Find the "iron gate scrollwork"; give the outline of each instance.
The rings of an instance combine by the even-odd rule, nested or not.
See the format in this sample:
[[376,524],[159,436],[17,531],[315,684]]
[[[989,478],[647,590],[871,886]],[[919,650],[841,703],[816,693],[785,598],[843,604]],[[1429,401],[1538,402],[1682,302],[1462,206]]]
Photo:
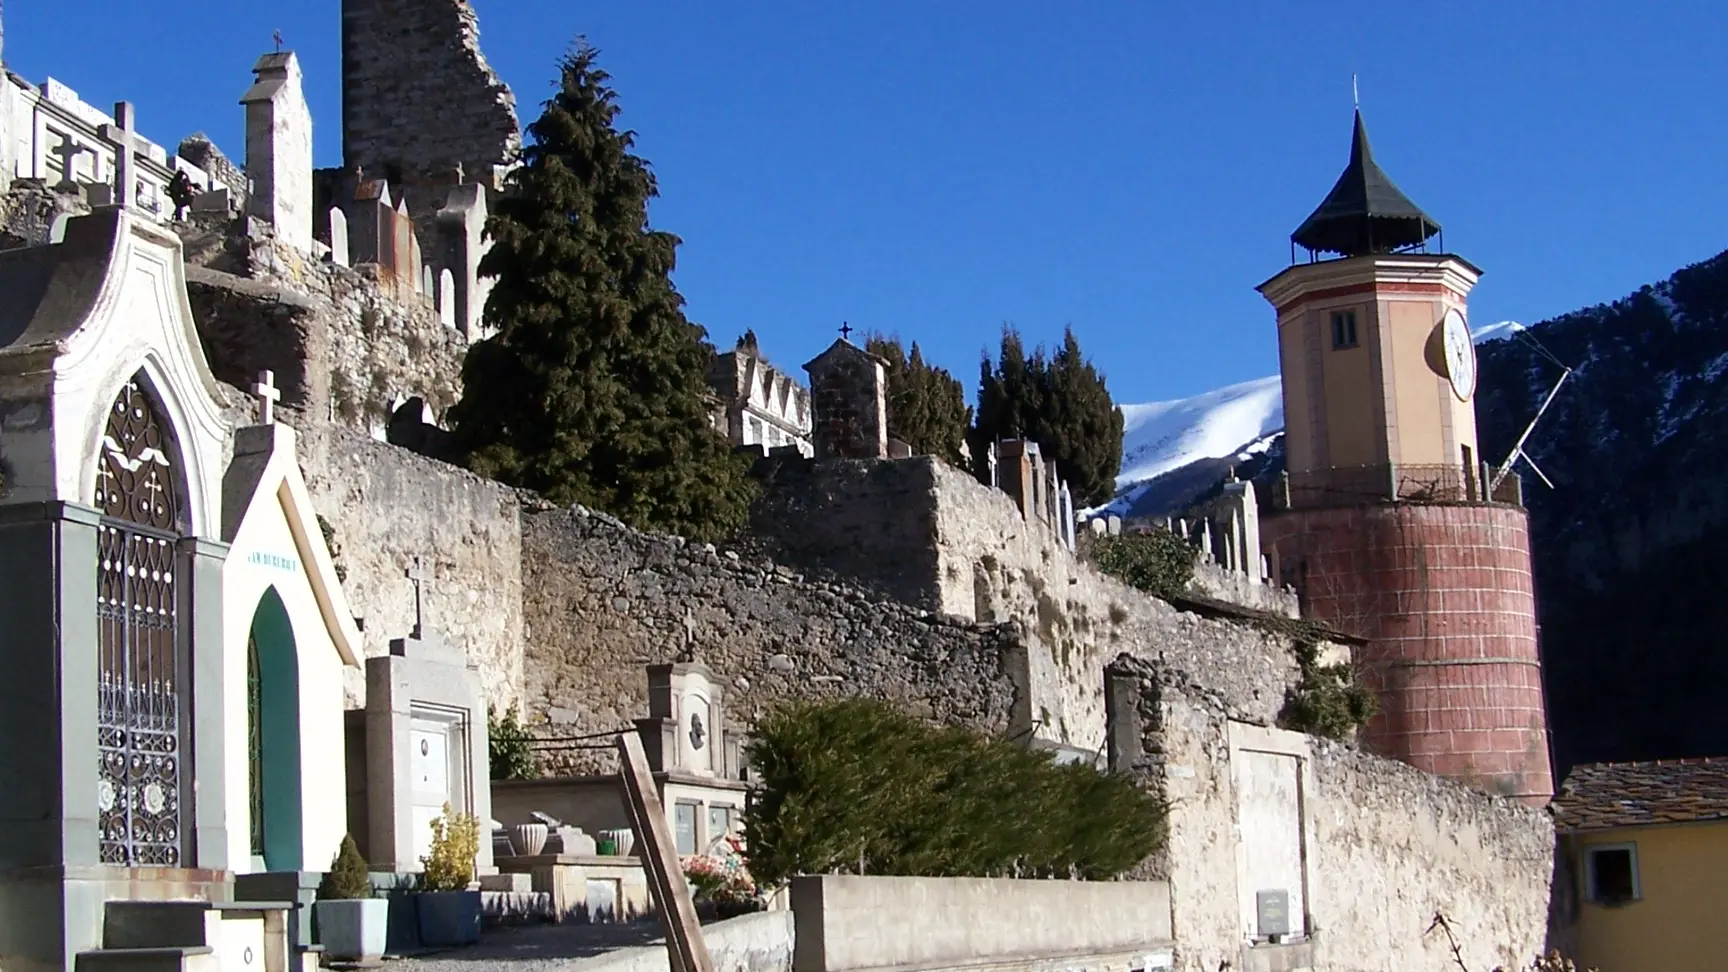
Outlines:
[[178,589],[177,543],[183,522],[173,439],[145,390],[140,375],[123,387],[110,412],[97,463],[96,504],[104,514],[98,529],[98,808],[100,861],[114,866],[182,867],[186,835],[183,792],[187,720]]

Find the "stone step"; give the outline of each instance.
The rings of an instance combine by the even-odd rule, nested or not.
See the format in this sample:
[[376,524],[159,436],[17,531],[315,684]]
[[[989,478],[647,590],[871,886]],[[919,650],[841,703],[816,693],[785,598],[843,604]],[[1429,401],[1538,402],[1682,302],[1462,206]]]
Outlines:
[[222,972],[214,949],[207,946],[130,948],[108,948],[78,953],[75,958],[75,972]]
[[104,903],[103,944],[106,949],[143,949],[215,946],[221,937],[219,929],[221,922],[260,921],[268,912],[289,910],[291,905],[280,902],[264,902],[220,903],[196,900],[166,901],[141,901],[117,900]]

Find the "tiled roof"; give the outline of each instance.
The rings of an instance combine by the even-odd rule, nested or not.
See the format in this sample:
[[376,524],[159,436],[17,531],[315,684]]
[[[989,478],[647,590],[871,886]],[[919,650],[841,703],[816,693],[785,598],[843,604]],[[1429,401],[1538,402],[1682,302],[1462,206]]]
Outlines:
[[1652,762],[1591,764],[1574,767],[1553,802],[1556,825],[1562,832],[1728,819],[1728,757],[1703,759],[1665,760]]

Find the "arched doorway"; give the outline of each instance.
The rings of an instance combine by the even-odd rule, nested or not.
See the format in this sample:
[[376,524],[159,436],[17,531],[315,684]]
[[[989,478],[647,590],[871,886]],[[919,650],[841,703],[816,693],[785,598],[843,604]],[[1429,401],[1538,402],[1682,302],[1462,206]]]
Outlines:
[[98,744],[100,762],[97,789],[100,862],[125,867],[182,867],[189,856],[191,786],[188,616],[177,594],[182,573],[177,543],[188,531],[185,484],[177,441],[142,370],[123,386],[110,408],[96,458],[94,504],[103,513],[98,528],[97,586]]
[[254,867],[261,870],[290,871],[302,869],[302,822],[299,684],[296,646],[288,614],[275,588],[266,591],[254,613],[247,644],[248,770],[251,846]]

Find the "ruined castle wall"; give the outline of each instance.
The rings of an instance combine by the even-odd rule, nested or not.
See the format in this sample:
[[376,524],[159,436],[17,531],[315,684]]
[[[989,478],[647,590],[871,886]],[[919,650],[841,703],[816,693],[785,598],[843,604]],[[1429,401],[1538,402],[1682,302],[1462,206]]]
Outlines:
[[766,461],[757,468],[765,490],[751,527],[763,547],[801,568],[821,564],[851,580],[915,606],[974,622],[1018,622],[1025,630],[1021,670],[1026,681],[1017,729],[1034,722],[1038,737],[1091,751],[1102,747],[1105,729],[1103,667],[1122,652],[1159,661],[1265,724],[1273,723],[1299,670],[1286,640],[1245,623],[1184,612],[1095,571],[1066,550],[1052,530],[1026,521],[1009,496],[930,456],[888,461]]
[[480,49],[477,15],[468,0],[342,0],[343,136],[345,165],[362,166],[369,175],[408,185],[410,214],[434,212],[443,199],[430,192],[428,182],[448,188],[454,168],[461,165],[466,179],[497,188],[493,168],[513,162],[521,146],[514,96],[490,66]]
[[[644,665],[671,661],[686,645],[726,683],[727,719],[743,727],[778,701],[793,698],[872,697],[893,700],[919,716],[999,732],[1007,729],[1016,691],[1011,669],[1016,645],[1013,629],[943,618],[874,596],[858,587],[807,580],[790,569],[671,537],[641,534],[604,515],[579,509],[539,512],[525,517],[523,555],[528,719],[544,737],[563,737],[625,729],[648,711]],[[610,751],[570,749],[548,753],[543,765],[553,771],[588,772],[612,768]]]
[[[371,267],[349,268],[309,260],[296,250],[267,239],[227,236],[210,254],[209,267],[188,267],[189,296],[208,360],[219,379],[248,389],[261,369],[274,370],[284,405],[319,423],[332,421],[382,437],[392,410],[409,397],[423,397],[438,418],[459,398],[461,367],[468,343],[460,332],[443,324],[428,299],[399,302],[384,295]],[[194,236],[187,249],[200,243]]]
[[[1314,968],[1348,972],[1454,968],[1448,938],[1430,927],[1439,913],[1453,926],[1470,969],[1525,968],[1545,945],[1554,862],[1554,829],[1548,815],[1325,739],[1245,725],[1214,701],[1200,700],[1154,664],[1114,665],[1112,672],[1133,682],[1111,732],[1126,757],[1115,767],[1132,773],[1170,803],[1167,843],[1140,874],[1171,882],[1174,925],[1181,930],[1176,968],[1185,970]],[[1292,920],[1310,916],[1312,933],[1305,943],[1244,947],[1244,931],[1255,924],[1256,891],[1287,890]]]
[[[360,619],[366,656],[386,655],[390,639],[406,637],[414,626],[415,596],[407,571],[416,556],[432,577],[423,591],[426,629],[464,650],[478,670],[489,702],[504,705],[517,701],[523,678],[523,594],[520,495],[513,489],[329,423],[298,422],[301,465],[315,509],[329,527],[327,534],[350,607]],[[349,670],[344,687],[350,709],[364,702],[364,671]]]

